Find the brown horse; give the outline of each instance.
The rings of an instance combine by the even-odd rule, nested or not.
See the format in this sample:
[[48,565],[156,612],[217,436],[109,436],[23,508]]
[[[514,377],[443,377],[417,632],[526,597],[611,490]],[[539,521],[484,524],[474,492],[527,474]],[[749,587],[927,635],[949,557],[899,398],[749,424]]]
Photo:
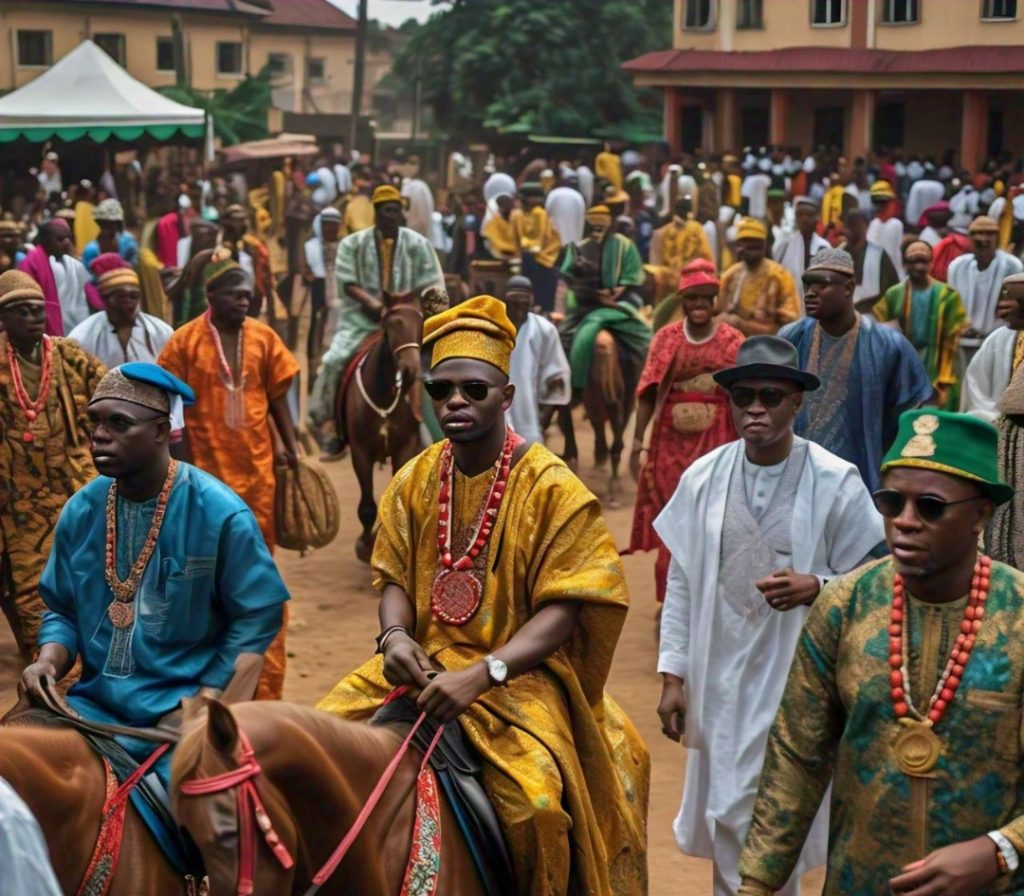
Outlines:
[[[97,839],[106,794],[104,770],[100,759],[82,736],[73,730],[11,725],[0,729],[0,777],[5,778],[26,803],[39,822],[59,884],[65,893],[77,893],[90,862]],[[128,804],[119,863],[109,890],[109,896],[184,896],[189,892],[186,882],[170,865],[133,806]]]
[[[610,462],[608,487],[604,503],[610,508],[619,508],[620,478],[619,472],[624,444],[624,434],[634,407],[637,372],[627,377],[621,349],[612,333],[602,329],[595,338],[594,349],[585,387],[579,397],[594,431],[595,445],[595,465],[599,467]],[[567,277],[580,307],[601,305],[600,260],[587,257],[581,253]],[[560,410],[559,418],[565,441],[564,459],[574,470],[578,463],[578,451],[570,406]],[[607,439],[610,428],[611,442]]]
[[373,467],[390,459],[393,474],[420,450],[419,420],[417,383],[421,368],[420,344],[422,340],[423,314],[418,302],[394,302],[389,299],[382,321],[383,337],[355,362],[356,367],[338,395],[337,412],[338,431],[345,433],[351,451],[352,463],[360,488],[358,515],[363,529],[356,543],[356,555],[363,562],[369,562],[374,540],[373,529],[378,514],[373,492]]
[[[307,893],[315,876],[355,822],[385,768],[398,751],[404,737],[397,730],[348,721],[305,707],[280,703],[242,703],[230,709],[213,700],[205,713],[194,704],[186,708],[185,733],[174,756],[171,787],[174,816],[192,837],[203,856],[213,894],[236,894],[245,845],[236,810],[237,788],[232,786],[199,796],[182,793],[182,786],[235,771],[246,761],[240,745],[249,744],[259,769],[252,779],[269,819],[269,824],[295,863],[286,869],[258,830],[251,831],[250,843],[254,839],[253,896],[284,896]],[[419,755],[411,750],[402,760],[392,780],[344,859],[319,890],[322,896],[394,896],[400,891],[411,847]],[[473,861],[446,801],[441,799],[441,858],[437,892],[446,896],[483,896]]]

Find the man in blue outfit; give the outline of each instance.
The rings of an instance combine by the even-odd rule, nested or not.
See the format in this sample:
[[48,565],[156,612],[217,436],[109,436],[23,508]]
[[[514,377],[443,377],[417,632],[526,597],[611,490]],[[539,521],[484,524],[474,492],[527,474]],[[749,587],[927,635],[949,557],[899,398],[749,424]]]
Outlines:
[[818,251],[802,276],[806,317],[783,327],[778,333],[797,347],[801,369],[820,378],[821,388],[806,396],[795,426],[796,435],[817,443],[839,457],[857,466],[870,492],[880,489],[880,461],[896,436],[900,414],[933,399],[933,387],[916,349],[900,332],[856,311],[854,301],[856,284],[853,257],[844,250],[831,248]]
[[[24,670],[21,682],[30,695],[40,699],[81,657],[81,678],[68,691],[67,702],[86,720],[132,727],[169,727],[182,699],[199,693],[220,694],[232,676],[239,653],[263,653],[280,628],[287,591],[272,560],[252,512],[225,484],[191,465],[170,459],[171,431],[183,427],[181,408],[196,400],[191,388],[155,364],[132,362],[110,371],[100,382],[87,408],[93,430],[91,451],[99,476],[68,500],[57,524],[52,550],[39,587],[47,609],[40,632],[38,659]],[[137,762],[153,751],[154,743],[119,736],[118,741]],[[154,767],[166,788],[171,761],[167,752]]]

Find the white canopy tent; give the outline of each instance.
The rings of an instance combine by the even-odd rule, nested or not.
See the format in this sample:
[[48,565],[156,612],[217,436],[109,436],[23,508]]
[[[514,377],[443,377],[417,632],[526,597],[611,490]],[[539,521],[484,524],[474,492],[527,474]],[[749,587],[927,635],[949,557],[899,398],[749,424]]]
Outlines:
[[70,141],[88,137],[98,143],[111,139],[134,141],[145,135],[163,142],[179,134],[190,139],[202,138],[206,129],[205,110],[182,105],[158,93],[135,79],[92,41],[87,40],[32,81],[0,99],[0,144],[22,138],[35,142],[42,142],[53,138]]

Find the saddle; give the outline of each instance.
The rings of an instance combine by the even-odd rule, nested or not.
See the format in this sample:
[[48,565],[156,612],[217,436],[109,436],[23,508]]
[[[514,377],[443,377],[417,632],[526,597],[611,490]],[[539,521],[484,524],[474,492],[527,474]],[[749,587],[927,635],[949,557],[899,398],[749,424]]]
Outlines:
[[[196,847],[179,826],[171,814],[169,795],[154,770],[139,779],[131,793],[132,802],[161,850],[176,872],[187,879],[202,880],[205,875],[203,861]],[[5,724],[41,727],[68,728],[78,731],[101,760],[108,777],[112,775],[118,785],[124,784],[141,766],[114,738],[98,732],[89,725],[79,725],[66,716],[43,707],[30,707],[4,717]]]
[[[470,852],[481,882],[488,896],[516,896],[513,867],[499,819],[479,779],[482,768],[479,757],[465,738],[459,725],[450,723],[445,728],[429,761],[440,783]],[[381,707],[370,720],[370,725],[399,727],[408,730],[421,714],[412,698],[403,696]],[[416,732],[413,741],[421,752],[426,752],[439,726],[428,717]]]

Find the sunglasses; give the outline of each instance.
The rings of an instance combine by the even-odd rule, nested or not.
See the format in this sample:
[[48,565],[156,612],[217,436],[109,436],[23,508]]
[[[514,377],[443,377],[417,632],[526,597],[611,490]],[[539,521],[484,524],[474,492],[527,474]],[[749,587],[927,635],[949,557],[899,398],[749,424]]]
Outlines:
[[753,405],[756,399],[766,409],[774,409],[780,406],[784,399],[796,391],[770,387],[755,389],[747,387],[735,387],[729,391],[730,399],[736,407],[745,409]]
[[432,380],[424,382],[424,386],[431,399],[435,401],[448,401],[456,388],[467,401],[479,403],[485,400],[490,390],[498,387],[482,381],[469,381],[461,383],[455,383],[445,380]]
[[109,431],[118,434],[125,434],[136,426],[155,421],[168,419],[167,415],[161,415],[142,418],[137,418],[117,413],[105,416],[90,411],[87,415],[90,427],[94,431],[102,425]]
[[931,495],[921,495],[911,499],[903,493],[894,489],[882,489],[873,493],[872,498],[878,512],[883,516],[890,519],[895,518],[902,513],[908,500],[913,500],[916,515],[922,522],[931,523],[938,521],[945,513],[948,508],[956,505],[985,499],[982,495],[955,501],[947,501]]
[[802,282],[805,287],[816,285],[826,287],[840,284],[845,281],[839,278],[833,278],[823,274],[808,274],[801,277]]

